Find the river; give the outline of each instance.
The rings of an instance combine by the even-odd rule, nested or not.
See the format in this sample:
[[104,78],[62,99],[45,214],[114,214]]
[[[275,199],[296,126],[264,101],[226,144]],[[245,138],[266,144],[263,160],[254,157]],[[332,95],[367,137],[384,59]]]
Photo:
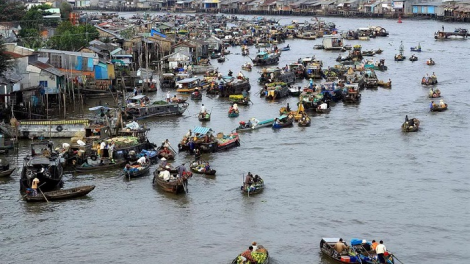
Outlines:
[[[241,134],[241,147],[224,152],[203,155],[218,172],[214,180],[196,174],[190,181],[188,195],[172,195],[152,186],[152,176],[124,182],[118,170],[86,175],[65,175],[65,187],[94,184],[97,188],[85,198],[60,202],[30,204],[20,200],[18,171],[9,179],[0,181],[0,252],[4,263],[228,263],[254,240],[270,250],[272,263],[332,263],[320,255],[319,244],[321,237],[343,237],[347,242],[352,238],[384,240],[384,244],[404,263],[464,263],[470,215],[470,166],[468,161],[470,145],[468,68],[470,41],[435,41],[432,34],[444,25],[434,21],[404,21],[401,25],[392,20],[328,18],[342,31],[372,25],[379,25],[390,31],[390,36],[366,41],[345,41],[348,45],[361,44],[365,50],[382,48],[384,52],[374,58],[385,58],[388,71],[378,73],[379,79],[393,81],[393,89],[363,90],[360,106],[348,106],[338,103],[328,115],[313,115],[311,127],[301,128],[296,126],[275,131],[269,128]],[[205,125],[228,134],[240,121],[255,117],[259,119],[276,117],[281,106],[296,106],[296,98],[291,97],[278,102],[271,102],[257,96],[257,69],[245,74],[252,80],[252,106],[240,106],[240,118],[228,119],[229,102],[225,99],[204,97],[202,102],[192,102],[183,117],[154,119],[145,122],[151,129],[149,136],[151,142],[159,143],[168,138],[175,148],[186,131],[201,124],[195,116],[203,102],[213,114],[211,121]],[[313,54],[327,66],[333,66],[338,53],[312,49],[313,45],[322,43],[318,40],[289,40],[279,47],[290,44],[291,50],[282,54],[279,66]],[[421,87],[420,80],[426,74],[436,72],[443,98],[449,105],[449,110],[441,113],[429,113],[428,88]],[[264,193],[249,197],[242,195],[239,190],[243,175],[249,171],[262,176],[267,184]],[[393,62],[393,56],[398,53],[400,41],[404,43],[406,56],[410,56],[409,48],[420,43],[423,49],[417,62]],[[234,47],[226,62],[218,66],[225,73],[230,69],[237,75],[242,63],[249,59],[240,55],[240,47]],[[421,124],[419,133],[403,133],[399,129],[406,115],[420,119]],[[23,141],[17,156],[3,157],[20,166],[23,158],[28,152],[28,141]],[[191,156],[179,153],[175,165],[191,161]],[[292,20],[303,21],[303,17],[281,17],[281,24]],[[444,24],[448,31],[467,24]],[[435,66],[426,66],[425,61],[430,57],[437,62]],[[165,91],[159,91],[154,97],[160,99],[165,96]]]

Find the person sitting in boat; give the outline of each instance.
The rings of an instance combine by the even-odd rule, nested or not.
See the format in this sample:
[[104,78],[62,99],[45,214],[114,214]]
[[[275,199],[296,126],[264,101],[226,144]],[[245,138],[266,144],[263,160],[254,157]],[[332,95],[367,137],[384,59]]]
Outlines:
[[242,253],[241,253],[240,257],[241,257],[243,261],[242,263],[248,263],[246,262],[253,263],[257,263],[252,256],[253,247],[252,246],[248,246],[250,247],[245,251]]
[[241,71],[238,73],[238,77],[236,78],[243,80],[244,78],[244,76],[242,72]]
[[167,155],[171,153],[168,148],[169,147],[165,147],[161,150],[160,151],[160,155],[164,155],[163,156]]
[[434,101],[431,101],[430,106],[431,111],[433,108],[435,108],[436,104],[435,105]]
[[252,125],[251,120],[248,120],[247,124],[246,125],[247,128],[251,128]]
[[228,72],[228,76],[232,77],[233,73],[230,69]]
[[433,72],[431,76],[431,78],[436,79],[437,79],[437,77],[434,72]]
[[255,175],[253,179],[253,182],[256,183],[260,182],[261,181],[261,177],[259,175]]
[[234,111],[237,112],[238,112],[238,106],[235,102],[233,105],[234,106],[232,106]]
[[199,96],[200,94],[198,89],[196,88],[193,93],[194,96]]
[[209,172],[211,170],[209,162],[207,162],[204,168],[204,172]]
[[334,248],[337,252],[337,253],[341,254],[347,252],[347,251],[349,247],[344,243],[342,238],[340,238],[338,242],[335,244]]
[[174,97],[170,100],[174,103],[180,102],[179,101],[179,100],[176,96],[175,94]]
[[189,130],[186,134],[185,137],[190,138],[192,136],[192,132],[190,128]]
[[170,171],[170,167],[168,166],[163,167],[163,170],[159,173],[159,177],[166,181],[169,181],[171,176]]
[[431,57],[428,61],[429,64],[434,64],[434,62]]
[[328,108],[328,104],[324,102],[319,106],[320,109],[325,110]]
[[361,244],[363,248],[367,251],[371,251],[372,249],[370,244],[364,239],[363,241],[362,239],[362,244]]
[[439,107],[445,107],[446,105],[442,99],[441,98],[439,105]]

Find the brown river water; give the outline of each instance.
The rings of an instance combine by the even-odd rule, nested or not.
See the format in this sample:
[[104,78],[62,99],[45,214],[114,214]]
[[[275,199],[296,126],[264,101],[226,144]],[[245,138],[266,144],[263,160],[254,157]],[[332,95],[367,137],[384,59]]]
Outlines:
[[[275,131],[269,128],[241,134],[241,147],[224,152],[203,155],[217,172],[215,179],[196,175],[190,181],[188,195],[172,195],[152,186],[152,176],[124,182],[120,170],[84,175],[65,175],[65,187],[94,184],[97,188],[85,198],[60,202],[32,204],[20,201],[18,170],[10,179],[0,181],[0,263],[228,263],[254,240],[263,245],[270,251],[271,263],[332,263],[320,255],[319,244],[321,237],[342,237],[348,241],[352,238],[384,240],[385,245],[404,263],[466,263],[466,240],[470,231],[470,166],[468,161],[470,145],[469,105],[470,93],[468,85],[470,41],[435,41],[432,34],[443,26],[441,22],[404,20],[402,25],[393,20],[328,18],[342,31],[372,25],[380,25],[390,31],[390,37],[364,41],[346,41],[347,45],[361,44],[365,50],[382,48],[384,52],[374,58],[385,58],[388,71],[378,73],[379,79],[393,81],[393,89],[363,90],[361,103],[357,106],[335,105],[330,114],[313,116],[311,127],[303,128],[296,126]],[[229,103],[226,99],[204,97],[202,102],[191,102],[188,110],[182,117],[145,120],[150,129],[150,142],[160,143],[167,138],[175,147],[186,131],[201,124],[195,116],[203,102],[213,112],[212,120],[205,125],[228,134],[241,120],[273,118],[286,103],[295,106],[297,98],[291,97],[273,103],[257,96],[259,72],[254,70],[246,74],[252,81],[252,106],[240,106],[240,117],[232,119],[227,118]],[[333,66],[338,53],[312,49],[314,44],[322,44],[320,40],[289,40],[279,47],[290,44],[291,50],[282,54],[279,66],[313,54],[327,66]],[[429,113],[428,89],[420,85],[421,77],[436,72],[443,98],[449,105],[449,110],[441,113]],[[242,195],[239,190],[243,175],[249,171],[262,176],[267,184],[264,193],[249,197]],[[420,43],[423,49],[417,62],[394,62],[393,57],[398,51],[401,40],[405,44],[405,56],[410,56],[409,48]],[[236,75],[242,63],[250,59],[240,56],[240,47],[234,47],[226,62],[218,66],[225,74],[230,68]],[[400,127],[406,115],[420,119],[421,124],[419,133],[402,134]],[[23,157],[28,153],[28,141],[23,141],[18,154],[1,157],[21,166]],[[181,152],[177,157],[176,165],[190,161],[193,157]],[[305,20],[298,17],[280,17],[282,23]],[[447,30],[469,26],[465,24],[444,24]],[[425,61],[430,57],[437,62],[435,66],[426,66]],[[166,92],[160,90],[153,98],[162,100]],[[88,107],[96,105],[97,101],[90,101]]]

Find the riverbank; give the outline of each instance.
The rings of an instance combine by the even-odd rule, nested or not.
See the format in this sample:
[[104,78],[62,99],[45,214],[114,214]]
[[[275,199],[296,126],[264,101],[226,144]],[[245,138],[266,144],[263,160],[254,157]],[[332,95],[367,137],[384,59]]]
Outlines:
[[392,19],[398,19],[400,15],[401,19],[414,20],[435,20],[449,22],[463,22],[467,23],[470,22],[470,18],[449,16],[441,16],[433,14],[400,14],[396,12],[380,13],[361,12],[352,10],[345,10],[323,11],[325,10],[315,11],[304,10],[298,11],[291,11],[277,10],[273,11],[265,10],[251,10],[229,9],[189,9],[169,10],[162,8],[148,8],[126,7],[109,7],[104,9],[94,6],[95,7],[75,8],[75,10],[86,11],[115,12],[164,12],[184,14],[198,13],[217,14],[244,15],[294,16],[305,16],[328,17],[360,18]]

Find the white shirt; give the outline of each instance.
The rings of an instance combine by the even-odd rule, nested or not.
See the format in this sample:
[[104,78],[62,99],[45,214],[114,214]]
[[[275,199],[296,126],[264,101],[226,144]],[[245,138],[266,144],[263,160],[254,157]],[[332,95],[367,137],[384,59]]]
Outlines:
[[205,106],[201,106],[201,112],[206,112],[206,107]]
[[137,161],[138,163],[142,165],[146,163],[146,157],[142,156],[144,157],[139,158]]
[[321,109],[327,109],[327,105],[328,104],[324,103],[320,105]]
[[383,254],[386,250],[386,249],[385,245],[381,244],[377,245],[376,249],[376,253],[379,254]]
[[105,141],[104,143],[103,141],[100,145],[100,149],[105,149],[106,145]]
[[167,96],[166,94],[167,99],[170,99],[170,92],[167,92]]
[[169,180],[170,178],[170,172],[166,170],[162,171],[161,171],[159,175],[159,177],[163,179],[164,180]]
[[238,105],[236,104],[234,104],[233,107],[234,110],[238,110]]

